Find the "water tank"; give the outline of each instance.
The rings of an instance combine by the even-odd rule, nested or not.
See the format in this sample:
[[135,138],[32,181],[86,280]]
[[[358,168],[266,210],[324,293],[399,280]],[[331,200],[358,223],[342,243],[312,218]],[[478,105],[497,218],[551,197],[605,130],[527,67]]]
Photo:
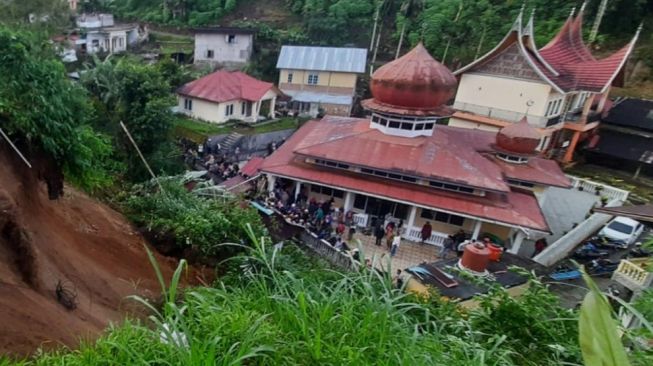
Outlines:
[[473,243],[465,246],[463,255],[460,263],[462,268],[478,273],[483,273],[486,271],[489,260],[490,255],[490,251],[484,244],[480,243]]

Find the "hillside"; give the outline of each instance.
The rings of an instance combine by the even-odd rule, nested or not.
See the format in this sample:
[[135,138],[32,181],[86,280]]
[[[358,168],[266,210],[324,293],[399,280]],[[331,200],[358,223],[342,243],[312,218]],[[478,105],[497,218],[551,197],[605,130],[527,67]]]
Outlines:
[[[110,208],[69,187],[65,189],[66,194],[58,200],[49,200],[45,186],[39,179],[39,166],[29,170],[4,143],[0,142],[0,245],[0,323],[2,327],[0,334],[0,354],[29,354],[41,346],[51,348],[62,345],[77,347],[81,338],[95,338],[112,322],[120,321],[127,311],[136,309],[127,296],[132,294],[155,295],[159,287],[143,246],[144,240],[122,216]],[[60,280],[66,288],[77,293],[77,308],[69,311],[56,300],[55,287]],[[169,263],[160,258],[166,277],[171,273]]]

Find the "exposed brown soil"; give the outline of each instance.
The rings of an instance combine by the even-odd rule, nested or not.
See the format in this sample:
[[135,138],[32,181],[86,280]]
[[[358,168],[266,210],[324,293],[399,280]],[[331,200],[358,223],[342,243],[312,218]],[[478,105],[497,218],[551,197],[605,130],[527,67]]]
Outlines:
[[[41,347],[48,349],[62,345],[77,347],[80,338],[92,339],[101,333],[110,322],[119,322],[127,313],[140,310],[135,302],[125,298],[133,294],[154,298],[158,296],[159,286],[144,249],[144,239],[121,215],[108,207],[69,187],[65,188],[64,195],[55,200],[49,200],[53,192],[40,179],[49,179],[39,167],[28,169],[4,143],[0,141],[0,354],[26,355]],[[59,282],[76,295],[76,309],[68,310],[56,300],[55,288]],[[170,277],[177,260],[157,256],[166,278]]]

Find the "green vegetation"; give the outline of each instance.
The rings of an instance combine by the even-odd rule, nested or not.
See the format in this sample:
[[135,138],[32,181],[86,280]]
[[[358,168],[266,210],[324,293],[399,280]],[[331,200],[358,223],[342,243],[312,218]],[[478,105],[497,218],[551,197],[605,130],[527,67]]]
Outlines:
[[190,247],[198,249],[203,255],[222,257],[232,254],[237,247],[220,245],[224,243],[239,243],[248,236],[244,230],[245,224],[249,222],[258,236],[263,232],[263,227],[257,212],[248,206],[242,207],[240,200],[228,198],[214,199],[202,198],[193,193],[188,192],[175,178],[161,183],[165,191],[161,192],[153,182],[135,187],[124,199],[123,205],[125,213],[134,223],[157,233],[173,235],[178,248]]
[[[68,180],[88,189],[96,188],[111,181],[107,169],[107,161],[112,153],[112,149],[107,137],[97,133],[92,129],[91,124],[95,116],[87,97],[85,90],[67,79],[64,68],[52,49],[44,40],[34,34],[14,31],[0,25],[0,109],[0,125],[28,156],[44,159],[50,170],[63,172]],[[48,183],[51,193],[51,198],[55,198],[61,193],[62,183],[49,179]]]
[[[466,365],[580,365],[582,357],[592,357],[587,365],[618,365],[610,362],[624,349],[617,338],[608,347],[582,354],[577,342],[577,312],[559,308],[554,297],[538,282],[534,280],[522,298],[514,299],[498,286],[481,298],[481,306],[472,310],[462,310],[447,302],[426,303],[392,287],[391,279],[378,272],[365,270],[354,273],[338,273],[292,246],[286,245],[281,251],[272,248],[268,238],[258,238],[248,229],[253,246],[247,255],[232,260],[230,272],[212,288],[191,288],[176,299],[177,286],[185,264],[181,263],[169,285],[162,284],[165,298],[162,307],[155,307],[142,298],[134,299],[147,304],[153,313],[148,324],[131,321],[111,330],[94,345],[83,344],[80,350],[41,354],[33,360],[22,361],[20,365],[99,365],[106,364],[237,365],[244,364],[267,365]],[[609,332],[617,332],[605,299],[593,286],[581,311],[595,325],[599,317],[609,317],[593,332],[580,334],[581,344],[592,347]],[[629,361],[636,365],[645,365],[648,360],[638,350]],[[622,357],[620,366],[629,362]]]
[[266,122],[262,122],[253,126],[248,126],[242,123],[230,122],[221,125],[209,123],[189,118],[182,115],[177,115],[175,121],[175,135],[187,138],[198,143],[202,142],[208,137],[214,135],[227,134],[232,132],[236,132],[247,135],[276,131],[287,129],[298,128],[302,121],[296,118],[290,117],[284,117],[277,120]]
[[135,141],[155,172],[173,174],[180,171],[179,159],[169,159],[180,152],[169,139],[174,119],[170,108],[176,103],[171,93],[172,87],[168,80],[182,81],[183,77],[178,69],[168,63],[164,63],[157,66],[146,65],[130,58],[113,59],[109,57],[102,61],[95,57],[93,66],[83,73],[82,83],[94,97],[94,104],[98,111],[98,117],[94,122],[95,127],[112,136],[116,152],[126,166],[123,178],[132,181],[140,181],[150,177],[124,132],[118,124],[122,121],[126,125]]

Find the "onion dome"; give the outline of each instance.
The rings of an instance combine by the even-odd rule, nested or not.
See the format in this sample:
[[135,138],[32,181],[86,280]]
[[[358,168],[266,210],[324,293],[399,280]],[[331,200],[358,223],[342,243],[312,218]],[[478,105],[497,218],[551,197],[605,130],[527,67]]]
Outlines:
[[496,140],[496,147],[500,150],[508,153],[522,155],[535,155],[537,147],[540,144],[541,136],[537,129],[529,124],[526,117],[523,117],[518,123],[514,123],[503,128],[497,133]]
[[424,112],[430,115],[429,111],[435,112],[454,96],[457,80],[448,68],[433,58],[420,42],[416,47],[403,56],[381,67],[372,75],[371,84],[372,100],[365,101],[364,106],[368,109],[388,112],[392,112],[392,107],[396,108],[398,112],[405,110],[411,110]]

